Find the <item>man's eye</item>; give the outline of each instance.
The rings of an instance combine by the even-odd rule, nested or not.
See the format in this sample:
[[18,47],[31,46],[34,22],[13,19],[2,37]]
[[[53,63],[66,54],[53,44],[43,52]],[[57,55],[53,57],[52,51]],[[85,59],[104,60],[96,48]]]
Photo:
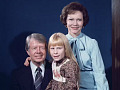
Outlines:
[[42,47],[40,48],[44,50],[45,48],[46,47]]
[[33,49],[36,50],[38,48],[34,47]]

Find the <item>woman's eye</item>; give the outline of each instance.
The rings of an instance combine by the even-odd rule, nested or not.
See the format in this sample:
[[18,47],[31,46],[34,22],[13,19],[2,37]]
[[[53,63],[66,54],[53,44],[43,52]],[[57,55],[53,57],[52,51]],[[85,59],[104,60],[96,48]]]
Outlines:
[[78,19],[78,21],[82,21],[82,19]]
[[74,19],[69,19],[71,21]]

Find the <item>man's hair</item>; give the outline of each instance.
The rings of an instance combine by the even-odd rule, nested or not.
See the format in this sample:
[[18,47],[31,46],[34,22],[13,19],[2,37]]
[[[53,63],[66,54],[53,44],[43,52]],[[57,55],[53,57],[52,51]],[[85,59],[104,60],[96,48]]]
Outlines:
[[42,34],[36,33],[32,33],[31,35],[27,36],[26,41],[25,49],[27,52],[30,46],[29,45],[31,39],[35,39],[36,40],[40,43],[45,43],[45,47],[47,51],[47,43],[46,39]]

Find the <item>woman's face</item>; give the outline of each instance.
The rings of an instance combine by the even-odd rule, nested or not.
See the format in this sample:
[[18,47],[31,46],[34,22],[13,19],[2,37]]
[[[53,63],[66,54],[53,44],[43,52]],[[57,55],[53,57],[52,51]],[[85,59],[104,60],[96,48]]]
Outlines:
[[54,61],[58,61],[64,58],[65,56],[65,50],[64,46],[50,46],[50,54]]
[[66,21],[68,30],[68,32],[71,36],[76,37],[81,33],[81,30],[83,26],[83,16],[82,12],[78,11],[76,11],[76,12],[72,14],[68,14]]

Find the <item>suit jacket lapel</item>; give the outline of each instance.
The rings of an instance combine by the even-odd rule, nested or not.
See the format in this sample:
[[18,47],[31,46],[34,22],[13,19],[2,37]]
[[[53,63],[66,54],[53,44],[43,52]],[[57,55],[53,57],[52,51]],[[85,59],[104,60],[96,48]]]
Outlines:
[[42,81],[42,85],[40,86],[42,86],[42,90],[46,90],[45,89],[52,78],[52,70],[51,65],[46,59],[45,70],[44,77]]
[[35,90],[33,78],[32,73],[30,66],[28,66],[27,68],[26,66],[25,73],[27,74],[24,75],[25,79],[24,80],[27,90]]

